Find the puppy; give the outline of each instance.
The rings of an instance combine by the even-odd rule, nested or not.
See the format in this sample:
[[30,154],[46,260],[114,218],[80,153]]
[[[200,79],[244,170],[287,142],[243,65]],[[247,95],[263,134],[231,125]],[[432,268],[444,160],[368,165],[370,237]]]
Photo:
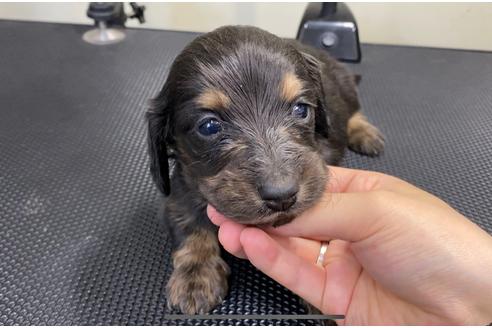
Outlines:
[[[168,196],[164,206],[164,213],[175,244],[173,259],[174,270],[167,285],[168,305],[188,314],[205,313],[214,308],[226,296],[229,268],[221,257],[216,229],[205,215],[208,202],[226,216],[244,224],[255,225],[279,225],[287,223],[314,204],[323,193],[327,179],[326,164],[338,164],[347,147],[357,152],[371,156],[378,155],[383,149],[383,138],[379,130],[369,123],[361,113],[354,76],[325,53],[290,40],[285,40],[254,27],[227,26],[198,37],[187,46],[175,60],[164,85],[148,112],[148,139],[151,174],[160,191]],[[174,165],[171,176],[169,161],[172,157]]]

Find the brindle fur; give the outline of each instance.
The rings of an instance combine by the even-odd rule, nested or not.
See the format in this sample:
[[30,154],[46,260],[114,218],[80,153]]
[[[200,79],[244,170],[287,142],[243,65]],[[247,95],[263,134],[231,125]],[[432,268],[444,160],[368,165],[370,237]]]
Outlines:
[[225,296],[227,291],[227,277],[229,274],[229,268],[221,257],[216,235],[215,233],[209,230],[202,229],[192,233],[184,240],[179,249],[174,252],[173,257],[174,270],[168,282],[167,286],[168,304],[172,307],[178,307],[185,313],[193,314],[196,313],[204,314],[211,310],[214,305],[221,302]]
[[[173,63],[166,82],[148,113],[150,166],[153,178],[160,190],[168,197],[164,207],[164,213],[176,247],[173,259],[175,270],[168,284],[168,303],[186,313],[207,312],[223,299],[226,289],[227,266],[220,258],[216,230],[206,216],[206,205],[210,203],[219,211],[241,223],[260,225],[277,225],[286,223],[311,206],[320,198],[326,183],[326,164],[337,165],[349,144],[355,150],[372,154],[374,149],[382,150],[378,138],[372,138],[375,128],[368,124],[358,124],[356,129],[348,129],[348,121],[359,109],[355,79],[344,67],[323,52],[302,45],[294,41],[284,40],[257,28],[228,26],[198,37],[186,47]],[[286,211],[274,212],[265,205],[258,192],[258,186],[267,179],[278,181],[292,178],[299,186],[296,203]],[[206,138],[198,134],[197,125],[203,118],[211,115],[221,121],[224,129],[219,136]],[[310,104],[312,108],[307,118],[301,120],[292,115],[292,108],[297,101]],[[222,108],[204,108],[196,104],[214,106],[218,99]],[[174,169],[170,179],[168,159],[173,158]],[[210,98],[210,90],[221,95]],[[370,129],[371,133],[362,134],[361,130]],[[353,130],[357,137],[350,136]]]
[[294,73],[288,72],[283,75],[280,85],[280,96],[284,101],[291,102],[296,100],[298,96],[302,93],[303,89],[303,84],[297,77]]
[[219,90],[212,89],[208,89],[203,91],[197,99],[196,102],[199,107],[203,108],[207,108],[217,110],[226,109],[230,104],[230,99],[224,93]]
[[349,139],[349,148],[353,151],[371,156],[377,156],[383,151],[384,145],[384,137],[378,129],[368,122],[365,116],[361,113],[357,112],[349,119],[347,128]]

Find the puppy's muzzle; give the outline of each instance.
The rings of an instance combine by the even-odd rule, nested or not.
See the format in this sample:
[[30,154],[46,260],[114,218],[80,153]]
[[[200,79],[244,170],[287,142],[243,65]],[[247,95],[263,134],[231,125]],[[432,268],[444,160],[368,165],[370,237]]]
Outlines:
[[294,179],[290,178],[290,179],[275,180],[271,179],[266,180],[258,187],[258,191],[266,206],[270,209],[276,212],[286,211],[294,205],[297,199],[297,194],[299,190],[299,186],[298,182]]

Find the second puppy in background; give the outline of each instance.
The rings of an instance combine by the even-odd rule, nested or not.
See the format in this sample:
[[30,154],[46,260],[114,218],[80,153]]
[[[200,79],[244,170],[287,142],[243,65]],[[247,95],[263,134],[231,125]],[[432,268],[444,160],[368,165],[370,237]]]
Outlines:
[[[383,138],[379,130],[369,123],[361,113],[354,76],[336,61],[323,52],[280,38],[258,28],[229,26],[220,28],[197,38],[189,44],[175,60],[165,83],[148,114],[151,173],[159,189],[168,197],[164,205],[164,216],[173,235],[175,246],[173,257],[174,270],[167,286],[169,305],[189,314],[208,312],[226,296],[229,268],[221,257],[216,230],[205,215],[208,202],[226,216],[241,223],[259,225],[278,225],[285,224],[310,207],[320,198],[327,182],[326,164],[338,164],[347,146],[358,153],[374,156],[383,151]],[[170,176],[168,158],[174,157],[175,167]]]

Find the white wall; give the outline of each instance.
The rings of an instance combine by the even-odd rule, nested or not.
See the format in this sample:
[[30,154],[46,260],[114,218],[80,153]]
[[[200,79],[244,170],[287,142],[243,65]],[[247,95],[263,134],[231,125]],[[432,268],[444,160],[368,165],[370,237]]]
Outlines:
[[[360,36],[363,42],[471,49],[492,50],[492,3],[349,3],[359,24]],[[147,6],[146,17],[148,22],[140,27],[164,29],[199,31],[205,32],[222,25],[231,24],[244,24],[255,25],[282,36],[291,37],[295,36],[306,3],[141,3]],[[87,3],[0,3],[0,18],[9,19],[32,20],[91,24],[90,20],[85,15]],[[138,27],[138,23],[133,21],[127,26]]]

